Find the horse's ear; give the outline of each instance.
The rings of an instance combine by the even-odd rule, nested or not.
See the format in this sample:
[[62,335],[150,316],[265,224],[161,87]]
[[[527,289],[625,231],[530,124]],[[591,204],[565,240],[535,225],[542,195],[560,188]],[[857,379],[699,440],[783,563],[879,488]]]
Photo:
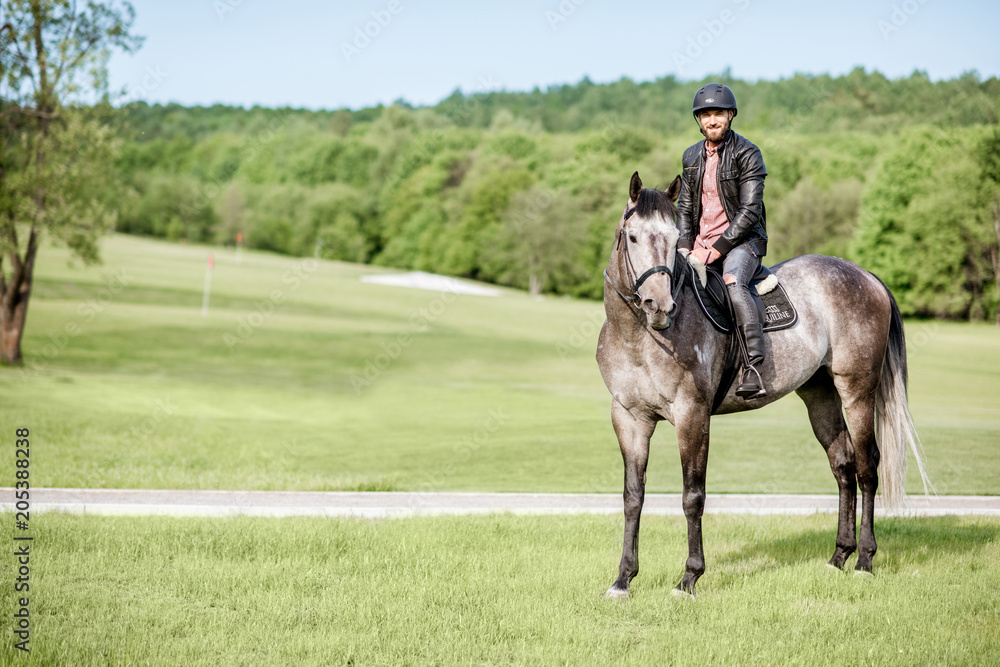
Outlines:
[[676,203],[677,199],[678,199],[681,187],[681,177],[679,174],[668,187],[665,191],[665,194],[671,202]]
[[629,193],[630,201],[637,202],[642,189],[642,182],[637,171],[635,171],[631,178],[629,189]]

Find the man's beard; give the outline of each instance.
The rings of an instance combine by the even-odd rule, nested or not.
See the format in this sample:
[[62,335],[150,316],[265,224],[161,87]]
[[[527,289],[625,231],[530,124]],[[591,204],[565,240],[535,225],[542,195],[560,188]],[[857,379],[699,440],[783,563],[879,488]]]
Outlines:
[[704,128],[700,128],[703,135],[712,143],[721,143],[730,128],[731,121],[726,121],[721,128],[706,131]]

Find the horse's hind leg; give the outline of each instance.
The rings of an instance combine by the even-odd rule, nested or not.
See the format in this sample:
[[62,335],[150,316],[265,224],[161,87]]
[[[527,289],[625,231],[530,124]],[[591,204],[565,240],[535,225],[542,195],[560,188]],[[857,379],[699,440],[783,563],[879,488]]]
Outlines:
[[640,519],[643,502],[650,440],[655,428],[655,422],[641,420],[636,418],[616,401],[612,403],[612,423],[619,441],[624,465],[624,509],[625,521],[623,547],[619,575],[614,584],[607,591],[607,597],[627,597],[629,593],[629,584],[638,572],[637,544]]
[[828,564],[842,570],[847,559],[857,548],[855,528],[857,491],[855,457],[855,450],[843,416],[841,398],[827,369],[822,367],[808,382],[798,389],[797,393],[806,405],[814,434],[826,451],[832,471],[839,488],[839,517],[836,549]]
[[[878,483],[878,472],[879,452],[876,441],[874,420],[875,400],[874,392],[860,392],[860,397],[852,401],[845,400],[845,411],[853,442],[858,484],[862,493],[862,515],[860,523],[858,557],[856,569],[859,573],[872,573],[872,560],[877,550],[877,545],[874,534],[874,504]],[[842,395],[851,396],[841,391]]]

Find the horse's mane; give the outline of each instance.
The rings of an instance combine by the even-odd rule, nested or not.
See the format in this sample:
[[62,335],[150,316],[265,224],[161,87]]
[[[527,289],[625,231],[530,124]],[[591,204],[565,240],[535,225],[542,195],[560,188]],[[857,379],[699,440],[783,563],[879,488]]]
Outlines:
[[655,213],[661,213],[666,220],[675,220],[676,214],[673,204],[664,192],[654,188],[644,188],[641,191],[635,207],[635,213],[644,218],[649,217]]

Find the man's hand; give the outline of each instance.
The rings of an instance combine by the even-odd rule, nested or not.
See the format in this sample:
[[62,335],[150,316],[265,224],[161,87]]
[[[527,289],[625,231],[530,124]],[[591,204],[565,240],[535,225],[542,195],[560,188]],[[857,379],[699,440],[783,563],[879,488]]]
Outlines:
[[721,253],[717,250],[713,248],[699,248],[691,251],[691,255],[697,258],[706,265],[713,263],[721,257]]

